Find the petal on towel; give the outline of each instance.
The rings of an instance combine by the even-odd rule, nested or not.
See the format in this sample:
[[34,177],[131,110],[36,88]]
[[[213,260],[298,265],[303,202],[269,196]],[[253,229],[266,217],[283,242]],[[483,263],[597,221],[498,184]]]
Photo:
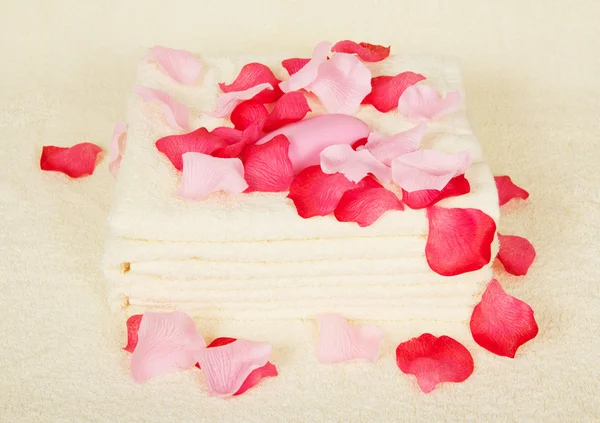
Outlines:
[[509,176],[504,175],[502,176],[496,176],[494,177],[496,185],[498,191],[499,201],[499,205],[501,206],[507,203],[514,198],[528,199],[529,194],[527,191],[513,183]]
[[389,183],[391,180],[391,169],[378,160],[367,150],[361,150],[357,151],[347,144],[339,144],[326,147],[320,154],[321,170],[327,174],[342,173],[348,179],[353,182],[357,182],[361,180],[370,173],[383,183]]
[[315,48],[311,59],[301,68],[291,75],[289,79],[280,83],[279,86],[281,90],[285,93],[305,88],[317,78],[318,71],[321,64],[327,61],[328,56],[330,52],[331,43],[325,41],[318,44]]
[[339,363],[350,361],[358,361],[375,362],[379,356],[380,350],[380,345],[384,335],[383,331],[374,325],[357,326],[351,325],[343,316],[336,314],[323,314],[317,317],[317,321],[319,328],[319,342],[317,356],[319,362],[325,364]]
[[306,64],[310,62],[311,59],[305,58],[289,58],[291,59],[286,59],[281,62],[282,65],[286,70],[290,76],[296,73],[303,68]]
[[471,162],[470,152],[466,151],[454,154],[447,154],[440,151],[432,150],[419,150],[397,157],[392,162],[392,175],[394,182],[398,184],[403,190],[410,192],[424,190],[442,190],[452,178],[465,173]]
[[386,47],[381,45],[376,45],[363,42],[358,43],[348,40],[344,40],[336,43],[331,49],[332,52],[352,54],[357,54],[360,59],[367,62],[376,62],[386,59],[390,54],[390,46]]
[[319,66],[317,76],[305,89],[311,92],[317,96],[329,113],[354,114],[359,108],[362,101],[371,90],[371,72],[359,59],[352,55],[341,53],[337,53],[332,56],[331,60],[327,60]]
[[514,358],[519,347],[534,338],[538,332],[538,326],[535,320],[533,311],[529,305],[522,301],[505,293],[498,281],[493,278],[482,295],[481,302],[476,305],[471,316],[470,325],[473,338],[479,345],[497,355]]
[[392,160],[400,156],[413,152],[417,150],[427,129],[426,124],[422,123],[412,129],[389,136],[376,131],[373,132],[369,135],[367,144],[357,150],[367,150],[382,163],[388,166],[392,166]]
[[138,343],[138,334],[143,315],[138,313],[137,315],[133,315],[129,317],[126,323],[127,329],[127,335],[128,339],[127,344],[123,349],[124,350],[133,353]]
[[93,143],[85,142],[69,147],[43,146],[40,161],[40,169],[46,171],[54,171],[63,173],[72,178],[77,178],[88,175],[92,175],[102,149]]
[[206,154],[212,154],[216,149],[227,147],[227,142],[223,139],[209,132],[206,128],[202,127],[190,133],[179,135],[172,135],[164,137],[156,141],[156,148],[168,158],[176,169],[180,171],[183,169],[183,164],[182,155],[188,152],[194,152]]
[[448,183],[441,191],[437,190],[423,190],[408,192],[402,189],[402,202],[412,209],[421,209],[435,204],[443,199],[466,194],[470,192],[470,185],[464,174],[452,178]]
[[358,188],[345,192],[341,198],[335,210],[334,214],[337,220],[341,222],[356,222],[362,227],[370,226],[376,221],[386,212],[390,210],[403,210],[404,208],[402,203],[394,193],[383,187],[377,187],[375,188]]
[[266,65],[254,62],[245,65],[240,71],[234,82],[228,85],[223,83],[218,83],[222,92],[228,93],[244,91],[259,85],[269,84],[273,89],[269,91],[259,91],[251,97],[248,98],[260,103],[271,103],[276,101],[283,94],[279,87],[280,81]]
[[112,138],[111,143],[109,149],[109,154],[110,158],[109,169],[111,173],[116,180],[120,167],[121,160],[125,150],[126,141],[127,133],[127,126],[125,122],[117,122],[114,129]]
[[215,157],[224,158],[232,158],[240,156],[246,146],[254,144],[258,141],[263,134],[262,129],[264,122],[260,121],[252,124],[242,132],[239,141],[216,150],[211,154]]
[[145,102],[156,102],[161,105],[165,118],[172,127],[186,131],[190,131],[189,122],[189,112],[187,107],[173,99],[171,96],[166,93],[156,89],[140,85],[134,85],[134,92]]
[[273,109],[266,120],[264,127],[264,132],[270,132],[288,124],[302,120],[311,110],[305,97],[301,92],[290,92],[283,95],[274,105]]
[[241,140],[242,135],[242,131],[233,128],[227,127],[217,127],[211,131],[212,134],[217,136],[221,138],[226,141],[227,145],[235,144]]
[[458,91],[449,92],[443,99],[435,88],[425,85],[413,85],[405,89],[400,98],[398,104],[398,108],[401,115],[405,116],[412,120],[417,122],[431,119],[456,112],[460,108],[461,96]]
[[[239,339],[233,342],[217,347],[203,349],[198,355],[198,362],[204,375],[208,391],[211,396],[226,397],[241,393],[242,387],[254,370],[264,367],[268,362],[272,352],[272,348],[270,344]],[[249,388],[251,383],[255,382],[254,378],[248,382],[245,389]]]
[[399,344],[396,350],[396,361],[398,366],[403,373],[416,376],[418,385],[423,392],[430,393],[439,383],[448,382],[461,382],[467,379],[472,373],[474,369],[474,362],[471,354],[461,343],[447,336],[437,337],[429,333],[425,333],[420,336]]
[[288,155],[290,143],[285,135],[278,135],[267,143],[260,145],[250,145],[244,151],[242,161],[244,165],[245,178],[248,184],[248,192],[258,191],[263,192],[281,192],[288,189],[294,177],[293,167]]
[[497,258],[503,265],[506,271],[512,275],[521,276],[526,275],[529,268],[535,259],[536,255],[535,247],[526,239],[522,237],[509,235],[509,236],[502,235],[498,233],[499,245],[499,250]]
[[259,122],[265,122],[269,114],[265,105],[254,100],[247,100],[237,105],[233,111],[230,118],[232,123],[234,124],[235,129],[244,130],[253,124]]
[[196,363],[196,358],[205,348],[205,342],[197,331],[194,321],[185,313],[176,311],[169,313],[154,313],[150,312],[144,313],[138,332],[138,342],[133,354],[131,362],[131,373],[135,382],[142,383],[154,377],[180,370],[191,368]]
[[222,118],[230,116],[234,109],[240,102],[254,98],[258,94],[266,90],[273,90],[273,88],[268,82],[251,87],[243,91],[234,91],[225,93],[218,96],[216,110],[207,114],[213,117]]
[[154,62],[159,66],[162,71],[176,81],[185,84],[192,84],[197,78],[203,65],[189,52],[185,50],[181,50],[173,49],[161,46],[154,46],[147,54],[144,59],[148,61]]
[[427,209],[427,215],[429,223],[429,232],[425,250],[427,262],[433,271],[444,276],[453,276],[480,269],[491,261],[491,246],[496,229],[496,225],[493,219],[480,210],[471,208],[444,208],[436,206],[432,206]]
[[401,96],[407,88],[418,83],[426,79],[423,75],[412,72],[403,72],[395,76],[379,76],[371,79],[371,92],[363,99],[362,104],[371,104],[380,112],[386,113],[397,108]]
[[248,186],[244,178],[244,169],[241,160],[237,158],[219,158],[200,153],[189,152],[183,154],[183,173],[181,185],[178,195],[181,197],[196,200],[201,200],[208,196],[210,193],[222,190],[230,194],[235,194],[243,192]]

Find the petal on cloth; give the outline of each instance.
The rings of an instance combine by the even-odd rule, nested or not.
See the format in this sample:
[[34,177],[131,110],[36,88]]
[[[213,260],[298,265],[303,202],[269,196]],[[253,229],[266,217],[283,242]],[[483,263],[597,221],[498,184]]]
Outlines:
[[242,160],[244,165],[245,177],[248,184],[248,192],[256,191],[265,192],[281,192],[288,189],[294,177],[293,167],[288,155],[290,143],[288,139],[283,135],[279,135],[263,145],[252,145],[247,147],[244,151]]
[[443,199],[466,194],[470,192],[470,184],[463,174],[452,178],[442,190],[423,190],[408,192],[402,189],[402,202],[412,209],[421,209],[435,204]]
[[398,107],[400,114],[407,117],[412,120],[417,122],[431,119],[456,112],[460,108],[461,96],[458,91],[449,92],[443,99],[435,88],[425,85],[418,84],[407,87],[399,98]]
[[125,151],[126,140],[127,136],[127,126],[125,122],[117,122],[114,129],[112,138],[111,143],[109,149],[109,154],[110,158],[109,169],[111,173],[116,180],[120,167],[121,160],[123,155]]
[[503,265],[506,271],[512,275],[521,276],[526,275],[529,268],[535,259],[536,255],[535,249],[531,243],[523,237],[510,235],[506,236],[498,233],[499,245],[499,250],[497,258]]
[[266,120],[263,130],[266,132],[270,132],[288,124],[290,124],[302,120],[311,110],[305,97],[301,92],[290,92],[283,95],[274,105],[273,109]]
[[510,177],[506,175],[501,176],[494,176],[496,186],[498,191],[499,201],[499,205],[501,206],[507,203],[511,200],[515,198],[527,199],[529,197],[529,193],[527,191],[513,183]]
[[374,106],[380,112],[386,113],[397,108],[401,96],[407,88],[416,84],[426,79],[423,75],[412,72],[403,72],[395,76],[380,76],[372,78],[371,83],[371,92],[363,99],[362,104],[369,104]]
[[272,91],[259,92],[252,97],[253,100],[260,103],[272,103],[279,99],[283,93],[279,87],[280,81],[266,65],[254,62],[245,65],[240,71],[234,82],[228,85],[223,83],[218,83],[222,92],[227,93],[244,91],[259,85],[267,83],[272,87]]
[[352,54],[357,54],[360,59],[367,62],[376,62],[386,59],[390,54],[390,46],[386,47],[381,45],[376,45],[364,42],[357,43],[349,40],[344,40],[336,43],[331,49],[332,52]]
[[417,150],[427,129],[427,124],[421,123],[412,129],[389,136],[376,131],[373,132],[369,135],[367,144],[357,149],[360,150],[367,150],[382,163],[388,166],[392,166],[392,160],[400,156],[413,152]]
[[239,157],[245,148],[250,145],[255,144],[262,135],[262,127],[265,122],[259,121],[251,125],[243,131],[241,133],[239,140],[222,148],[216,150],[211,154],[215,157],[224,158],[230,158]]
[[40,170],[49,171],[61,172],[72,178],[77,178],[93,174],[98,160],[98,155],[102,152],[102,148],[92,143],[86,142],[69,147],[43,146],[40,161]]
[[145,102],[155,102],[161,105],[166,121],[174,128],[186,131],[190,131],[189,122],[189,112],[187,107],[173,99],[170,95],[162,91],[141,85],[134,85],[134,92]]
[[222,118],[230,116],[234,109],[240,102],[254,98],[258,94],[266,90],[273,90],[273,87],[268,83],[264,83],[252,87],[242,91],[234,91],[225,93],[218,96],[216,110],[208,114],[213,117]]
[[233,123],[236,130],[244,130],[253,124],[259,122],[265,122],[269,114],[266,107],[261,103],[254,100],[247,100],[237,105],[233,111],[230,118],[232,123]]
[[216,128],[211,131],[212,134],[217,136],[226,141],[227,145],[235,144],[241,140],[242,135],[242,131],[233,128],[221,126]]
[[402,203],[394,193],[383,187],[377,187],[373,188],[358,188],[347,191],[343,194],[334,212],[336,219],[341,222],[356,222],[362,227],[370,226],[376,221],[386,212],[390,210],[403,210],[404,208]]
[[178,135],[172,135],[161,138],[155,143],[157,149],[166,156],[177,170],[181,171],[183,168],[183,162],[182,155],[189,152],[194,152],[206,154],[210,154],[220,148],[226,147],[228,145],[226,141],[210,132],[206,128],[202,127],[194,131],[186,134]]
[[312,58],[301,68],[291,75],[289,79],[280,83],[279,88],[285,93],[305,88],[317,78],[319,68],[322,63],[326,62],[331,48],[331,43],[325,41],[318,44],[313,51]]
[[202,64],[189,52],[185,50],[181,50],[173,49],[161,46],[154,46],[147,54],[144,59],[148,61],[154,62],[159,66],[162,71],[176,81],[188,85],[194,83],[198,77],[202,68]]
[[281,62],[282,65],[286,70],[290,76],[296,73],[301,69],[308,63],[309,63],[311,59],[305,58],[289,58],[291,59],[286,59]]
[[351,145],[345,144],[340,144],[327,147],[321,152],[320,156],[321,170],[327,174],[341,173],[352,182],[358,182],[370,173],[383,183],[389,183],[391,180],[391,169],[378,160],[367,150],[354,150]]
[[133,353],[137,345],[138,341],[138,335],[139,329],[143,316],[142,314],[136,314],[138,315],[133,315],[129,317],[126,323],[127,329],[127,335],[128,339],[127,344],[123,349],[124,350]]

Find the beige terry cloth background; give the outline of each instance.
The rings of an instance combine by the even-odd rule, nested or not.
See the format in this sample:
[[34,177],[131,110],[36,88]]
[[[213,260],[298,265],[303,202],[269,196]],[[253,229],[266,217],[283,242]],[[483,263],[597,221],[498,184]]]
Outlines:
[[[579,422],[600,420],[600,344],[599,203],[600,171],[600,3],[596,1],[386,1],[316,0],[294,1],[41,1],[3,0],[0,23],[0,422],[221,422],[290,422],[501,421]],[[346,39],[392,44],[395,53],[447,53],[460,57],[466,86],[469,118],[495,174],[509,174],[532,193],[528,203],[506,207],[499,231],[526,236],[538,247],[538,258],[526,278],[499,277],[505,289],[533,306],[540,328],[539,336],[521,349],[514,360],[494,356],[473,344],[466,328],[431,327],[433,334],[453,333],[473,351],[477,369],[466,383],[442,385],[429,396],[418,392],[414,379],[401,374],[394,363],[394,346],[415,334],[408,323],[379,322],[386,333],[381,359],[374,365],[320,366],[314,355],[316,331],[313,322],[213,321],[197,322],[204,337],[235,336],[270,341],[281,376],[238,398],[225,401],[208,397],[196,371],[167,375],[141,386],[133,384],[128,373],[129,356],[119,348],[125,343],[123,329],[108,312],[100,266],[107,214],[115,184],[104,161],[92,177],[73,181],[59,175],[41,172],[37,166],[42,145],[70,145],[86,140],[108,147],[114,123],[123,117],[126,95],[131,91],[137,60],[154,44],[216,53],[285,51],[305,57],[318,41]],[[277,327],[278,337],[268,336]]]

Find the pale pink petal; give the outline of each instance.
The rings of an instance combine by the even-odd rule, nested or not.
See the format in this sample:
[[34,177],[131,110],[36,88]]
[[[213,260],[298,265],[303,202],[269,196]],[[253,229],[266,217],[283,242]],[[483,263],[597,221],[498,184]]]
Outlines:
[[471,162],[470,152],[466,151],[454,154],[446,154],[442,152],[434,150],[419,150],[398,157],[392,161],[392,168],[393,180],[403,189],[408,192],[423,190],[442,190],[452,178],[465,173]]
[[247,89],[243,91],[238,91],[225,93],[218,96],[216,110],[213,112],[208,114],[213,117],[221,118],[230,116],[237,105],[244,100],[248,100],[264,90],[271,90],[274,88],[268,83],[263,83]]
[[114,129],[112,138],[111,143],[109,149],[109,154],[110,158],[109,169],[115,178],[117,178],[120,167],[122,156],[124,154],[127,134],[127,127],[125,122],[118,122]]
[[137,344],[133,352],[131,363],[131,373],[135,382],[142,383],[153,377],[193,367],[200,352],[205,349],[205,342],[197,331],[194,321],[185,313],[176,311],[169,313],[156,313],[148,312],[144,314],[139,327]]
[[407,87],[400,97],[398,105],[400,114],[409,118],[414,121],[423,121],[456,112],[460,107],[461,97],[459,92],[455,91],[447,93],[445,98],[442,98],[436,89],[426,85],[419,84]]
[[239,339],[231,343],[217,347],[203,349],[197,356],[199,364],[204,375],[204,379],[210,396],[225,397],[234,395],[242,386],[247,377],[256,369],[263,367],[268,361],[272,352],[271,344]]
[[344,317],[336,314],[324,314],[317,317],[320,333],[317,357],[319,362],[325,364],[338,363],[350,361],[360,361],[375,362],[379,355],[380,349],[380,345],[384,335],[383,331],[376,326],[372,325],[367,325],[360,327],[348,323]]
[[401,132],[391,136],[388,136],[377,131],[372,132],[369,136],[367,144],[356,149],[359,150],[366,150],[370,151],[372,155],[385,165],[392,166],[392,160],[402,155],[416,151],[427,129],[427,125],[422,123],[407,131]]
[[327,147],[321,152],[320,157],[321,168],[323,172],[327,174],[342,173],[352,182],[358,182],[370,173],[374,175],[378,180],[385,184],[391,182],[391,169],[379,161],[367,150],[355,151],[350,144],[340,144]]
[[158,102],[161,106],[166,120],[172,127],[188,131],[190,130],[189,123],[189,115],[188,108],[175,100],[169,95],[159,90],[144,86],[138,85],[134,85],[134,92],[146,102]]
[[331,48],[332,44],[324,41],[318,44],[314,49],[312,57],[309,62],[291,76],[288,80],[284,81],[279,84],[280,89],[285,93],[298,90],[306,87],[314,81],[317,77],[319,66],[326,61]]
[[185,84],[192,84],[197,78],[203,65],[189,52],[184,50],[173,49],[161,46],[154,46],[147,54],[144,59],[148,61],[154,62],[159,66],[162,71],[176,81]]
[[118,174],[120,170],[120,166],[122,158],[120,155],[117,159],[109,163],[109,170],[115,179],[118,177]]
[[181,185],[178,195],[182,197],[197,200],[202,200],[211,193],[222,190],[230,194],[235,194],[243,192],[249,186],[244,179],[244,172],[243,165],[240,159],[236,158],[219,158],[201,153],[189,152],[183,154],[183,173]]

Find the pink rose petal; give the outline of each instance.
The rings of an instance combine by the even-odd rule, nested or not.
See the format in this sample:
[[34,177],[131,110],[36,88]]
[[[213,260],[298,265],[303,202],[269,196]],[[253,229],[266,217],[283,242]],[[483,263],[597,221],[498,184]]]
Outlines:
[[420,82],[426,79],[423,75],[411,72],[404,72],[394,76],[380,76],[372,78],[371,83],[371,92],[363,99],[362,104],[371,104],[380,112],[386,113],[397,108],[401,96],[407,88]]
[[254,98],[257,94],[261,93],[265,90],[273,90],[273,87],[269,83],[264,83],[252,87],[242,91],[227,92],[218,96],[216,110],[207,114],[213,117],[222,118],[230,116],[234,109],[240,102]]
[[176,169],[180,171],[183,169],[183,163],[182,154],[189,152],[194,152],[206,154],[210,154],[216,150],[227,146],[227,142],[221,138],[212,133],[208,132],[206,128],[202,127],[194,131],[186,134],[166,136],[156,141],[156,148],[168,158]]
[[128,340],[127,345],[122,349],[128,352],[133,353],[137,345],[138,341],[138,335],[139,329],[143,316],[142,314],[136,314],[138,315],[133,315],[129,317],[126,323],[127,329]]
[[305,97],[301,92],[291,92],[283,95],[274,105],[273,109],[266,120],[263,130],[266,132],[270,132],[286,125],[302,120],[311,110]]
[[529,193],[525,190],[514,184],[509,176],[503,175],[505,176],[496,176],[494,177],[496,185],[498,191],[499,201],[500,206],[504,205],[514,198],[528,199]]
[[392,162],[392,174],[394,182],[408,192],[424,190],[442,190],[452,178],[464,173],[470,165],[471,161],[470,153],[466,151],[454,154],[446,154],[442,152],[434,150],[419,150],[395,158]]
[[379,132],[375,131],[369,135],[367,144],[364,146],[357,149],[359,150],[367,150],[382,163],[388,166],[392,166],[392,160],[400,156],[416,151],[427,129],[426,125],[422,123],[411,129],[391,136],[387,136]]
[[402,189],[402,202],[412,209],[421,209],[435,204],[443,199],[466,194],[470,192],[470,184],[463,174],[451,179],[445,187],[441,190],[423,190],[408,192]]
[[311,59],[305,58],[289,58],[291,59],[286,59],[281,62],[282,65],[286,70],[290,76],[296,73],[301,69],[308,63],[309,63]]
[[272,87],[271,91],[258,92],[250,98],[259,103],[272,103],[279,99],[283,93],[281,91],[279,87],[280,81],[266,65],[254,62],[245,65],[240,71],[234,82],[228,85],[223,83],[218,84],[223,93],[227,93],[245,91],[253,87],[260,85],[268,84]]
[[404,208],[402,203],[394,193],[383,187],[377,187],[375,188],[359,188],[346,191],[341,198],[335,210],[334,214],[337,220],[341,222],[356,222],[362,227],[370,226],[376,221],[386,212],[390,210],[403,210]]
[[345,318],[336,314],[324,314],[317,317],[317,321],[320,333],[317,357],[319,362],[325,364],[339,363],[350,361],[360,361],[375,362],[379,356],[380,350],[380,345],[384,335],[383,331],[374,325],[366,325],[361,327],[355,326],[347,322]]
[[46,171],[54,171],[63,173],[72,178],[77,178],[93,174],[98,159],[98,155],[102,152],[102,148],[92,143],[85,142],[69,147],[43,146],[40,161],[40,169]]
[[444,208],[436,206],[432,206],[427,209],[427,215],[429,222],[429,232],[425,250],[427,262],[433,271],[444,276],[453,276],[480,269],[491,261],[491,246],[496,230],[496,225],[493,219],[480,210],[469,208]]
[[400,114],[416,122],[433,119],[437,117],[453,113],[460,109],[461,96],[458,91],[449,92],[443,99],[435,88],[425,85],[413,85],[405,89],[399,100],[398,107]]
[[498,234],[499,244],[499,250],[497,258],[503,265],[506,271],[512,275],[521,276],[526,275],[529,268],[535,259],[536,255],[535,247],[525,238],[518,236],[507,236]]
[[232,158],[240,156],[245,147],[256,143],[259,138],[263,135],[262,129],[264,122],[260,121],[250,125],[250,126],[241,132],[241,136],[239,140],[222,148],[216,150],[211,154],[215,157],[224,158]]
[[479,345],[497,355],[514,358],[519,347],[532,339],[538,334],[538,326],[535,320],[533,311],[530,306],[520,300],[505,293],[498,281],[494,279],[488,284],[480,303],[475,306],[470,322],[470,326],[473,338]]
[[186,314],[181,312],[163,313],[154,313],[148,312],[143,315],[138,333],[138,342],[133,353],[131,363],[131,373],[135,382],[142,383],[153,377],[193,367],[196,361],[196,357],[205,349],[205,342],[197,331],[194,321]]
[[253,124],[259,122],[265,122],[269,114],[264,104],[258,102],[254,100],[247,100],[237,105],[233,111],[230,118],[232,123],[234,124],[235,129],[242,130],[246,129]]
[[173,79],[183,84],[191,84],[197,79],[202,67],[201,63],[189,52],[184,50],[178,50],[160,46],[154,46],[143,59],[157,63],[161,70]]
[[386,59],[390,54],[390,46],[387,47],[379,45],[370,44],[365,42],[358,43],[348,40],[344,40],[336,43],[331,49],[332,52],[353,54],[357,54],[361,60],[368,62],[376,62]]
[[396,350],[396,362],[402,373],[415,375],[420,389],[425,393],[430,393],[440,382],[462,382],[470,376],[474,369],[474,362],[471,354],[461,343],[447,336],[436,337],[428,332],[418,337],[399,344]]
[[320,153],[321,170],[326,174],[343,173],[351,182],[358,182],[370,173],[383,183],[389,183],[391,180],[391,169],[379,161],[367,150],[361,150],[357,151],[347,144],[340,144],[327,147]]
[[256,191],[267,192],[281,192],[288,189],[294,177],[292,164],[288,156],[290,141],[283,135],[279,135],[266,144],[249,146],[245,149],[242,160],[244,165],[245,177],[248,184],[248,192]]
[[319,66],[323,63],[327,61],[328,54],[330,53],[331,43],[327,42],[321,42],[314,49],[312,57],[309,62],[305,64],[302,68],[297,71],[287,80],[280,83],[279,88],[285,93],[298,90],[306,87],[314,81],[317,77]]
[[114,129],[112,138],[111,143],[109,149],[109,154],[110,158],[109,169],[115,179],[117,178],[120,167],[120,163],[125,150],[126,141],[127,133],[127,126],[125,122],[117,122]]
[[230,194],[236,194],[242,192],[249,186],[244,179],[244,171],[242,163],[238,158],[217,158],[201,153],[189,152],[183,154],[183,173],[181,185],[178,195],[181,197],[197,200],[202,200],[211,193],[222,190]]
[[134,85],[134,91],[144,102],[156,102],[160,104],[167,121],[172,127],[186,131],[190,131],[189,122],[189,115],[188,108],[175,100],[169,95],[159,90],[144,86],[138,85]]

